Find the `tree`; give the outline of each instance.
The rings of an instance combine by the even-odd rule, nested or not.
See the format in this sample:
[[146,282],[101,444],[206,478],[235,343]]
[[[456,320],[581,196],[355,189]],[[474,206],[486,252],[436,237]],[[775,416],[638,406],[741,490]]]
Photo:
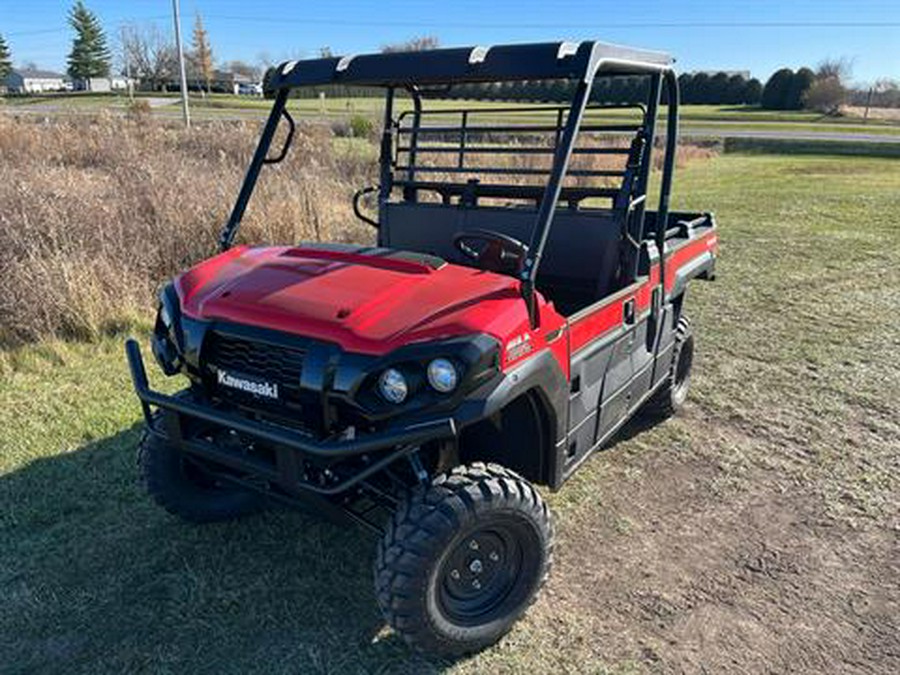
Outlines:
[[721,104],[727,102],[728,91],[730,80],[728,75],[723,72],[718,72],[710,78],[709,83],[708,99],[706,102],[710,104]]
[[202,22],[201,16],[197,12],[193,32],[193,40],[192,44],[193,50],[190,57],[191,64],[196,76],[198,76],[206,85],[207,92],[211,92],[211,86],[214,75],[213,70],[213,57],[208,35]]
[[836,79],[839,83],[843,84],[850,78],[851,70],[851,63],[845,56],[837,59],[826,59],[820,63],[815,74],[816,79],[827,79],[832,78]]
[[831,115],[837,113],[846,97],[846,90],[837,77],[817,78],[805,93],[804,102],[805,107],[822,113]]
[[710,76],[706,73],[701,72],[693,74],[692,83],[693,103],[708,103],[710,92]]
[[439,47],[439,39],[435,36],[423,36],[414,38],[402,43],[384,45],[380,48],[382,53],[411,52],[431,50]]
[[794,110],[801,110],[804,106],[804,100],[809,90],[817,79],[815,73],[807,67],[802,67],[793,76],[785,102],[785,109]]
[[132,27],[124,27],[122,33],[122,43],[123,57],[126,61],[132,76],[139,80],[141,88],[155,91],[164,89],[167,84],[175,78],[178,67],[177,51],[173,43],[161,34],[155,25],[151,24],[143,29]]
[[762,97],[763,87],[760,81],[755,78],[753,78],[746,82],[743,103],[751,105],[756,105],[760,103]]
[[782,110],[786,109],[790,89],[793,83],[794,73],[790,68],[782,68],[774,73],[769,79],[763,89],[761,97],[761,105],[764,109],[777,110]]
[[223,63],[221,66],[222,70],[229,73],[233,73],[239,75],[249,78],[255,81],[259,81],[261,71],[260,67],[252,65],[240,60],[233,60]]
[[109,75],[111,55],[107,45],[105,34],[96,15],[86,8],[81,0],[77,0],[69,15],[69,23],[76,33],[68,60],[68,74],[75,80],[85,80],[95,77],[105,77]]
[[682,103],[689,104],[694,103],[693,75],[689,73],[683,73],[678,76],[678,81],[680,97]]
[[725,90],[725,94],[721,102],[733,105],[745,103],[747,82],[743,76],[739,74],[735,74],[728,79]]
[[12,71],[11,53],[9,48],[2,35],[0,35],[0,87],[2,87],[3,83]]

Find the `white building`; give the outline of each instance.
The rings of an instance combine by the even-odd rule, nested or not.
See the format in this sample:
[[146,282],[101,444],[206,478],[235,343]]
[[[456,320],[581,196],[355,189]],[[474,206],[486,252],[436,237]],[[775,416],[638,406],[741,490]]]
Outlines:
[[5,83],[8,91],[12,93],[36,93],[56,91],[63,91],[66,87],[66,79],[64,75],[50,71],[26,68],[13,70],[6,78]]
[[[85,91],[97,93],[103,93],[115,91],[126,91],[129,87],[129,81],[127,77],[114,75],[107,77],[95,77],[83,79],[76,81],[74,87],[76,91]],[[134,79],[130,81],[134,87]]]

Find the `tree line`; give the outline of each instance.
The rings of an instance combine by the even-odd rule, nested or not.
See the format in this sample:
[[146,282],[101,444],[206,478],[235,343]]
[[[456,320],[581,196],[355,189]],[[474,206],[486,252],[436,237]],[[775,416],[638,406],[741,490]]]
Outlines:
[[[782,68],[773,73],[764,86],[758,80],[739,73],[717,72],[684,73],[678,76],[681,102],[687,104],[732,105],[755,105],[772,110],[815,110],[828,114],[837,112],[846,101],[859,105],[900,106],[900,88],[895,81],[881,80],[870,87],[853,89],[847,85],[851,68],[845,60],[826,60],[815,70],[805,66],[796,70]],[[144,90],[164,90],[178,80],[178,54],[173,41],[152,24],[144,28],[124,27],[120,36],[122,74],[132,77]],[[82,0],[75,0],[67,19],[75,34],[67,60],[67,72],[75,82],[110,76],[112,55],[105,32],[97,16],[87,8]],[[502,101],[564,102],[571,99],[573,85],[565,80],[462,84],[441,92],[429,92],[430,96],[457,99],[478,98]],[[190,87],[212,92],[217,74],[212,46],[199,12],[195,18],[190,49],[185,54]],[[598,103],[626,104],[647,99],[648,77],[599,77],[592,90],[592,101]],[[291,94],[300,97],[316,97],[323,93],[329,97],[381,96],[381,89],[330,85],[323,87],[298,89]],[[439,39],[433,36],[421,36],[400,43],[381,45],[382,53],[428,50],[439,47]],[[258,81],[261,69],[239,61],[223,63],[223,69]],[[12,72],[12,58],[9,46],[0,34],[0,83]],[[264,90],[274,71],[270,66],[263,76]],[[319,48],[320,57],[333,56],[330,47]]]

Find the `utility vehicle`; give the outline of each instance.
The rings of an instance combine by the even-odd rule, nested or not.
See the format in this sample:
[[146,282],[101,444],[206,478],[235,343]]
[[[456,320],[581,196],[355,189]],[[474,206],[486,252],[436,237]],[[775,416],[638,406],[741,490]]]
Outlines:
[[[450,657],[475,651],[499,639],[532,602],[550,570],[553,551],[551,513],[534,483],[557,489],[640,408],[669,414],[684,402],[690,379],[695,340],[682,308],[689,280],[713,277],[718,240],[712,214],[671,212],[669,202],[675,164],[678,87],[669,56],[591,41],[465,48],[285,62],[268,82],[275,101],[219,246],[222,252],[188,270],[162,289],[151,350],[164,374],[187,376],[187,388],[173,396],[150,389],[138,344],[127,342],[127,358],[148,427],[139,454],[148,491],[164,508],[190,521],[214,521],[256,512],[272,501],[300,506],[377,531],[376,599],[393,629],[422,650]],[[287,107],[292,89],[332,85],[375,87],[385,92],[379,182],[354,196],[355,212],[378,231],[376,246],[288,242],[282,246],[235,245],[236,233],[263,166],[284,159],[296,128]],[[661,152],[658,211],[647,209],[653,152]],[[614,104],[602,99],[622,77],[640,101]],[[658,112],[667,107],[666,135],[655,145]],[[363,195],[377,196],[377,214],[367,212]],[[478,102],[477,98],[516,100],[518,105]]]

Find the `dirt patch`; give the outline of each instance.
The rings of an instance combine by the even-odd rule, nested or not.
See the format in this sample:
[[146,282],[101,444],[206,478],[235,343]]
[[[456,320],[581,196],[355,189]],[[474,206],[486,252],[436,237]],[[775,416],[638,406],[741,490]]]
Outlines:
[[[572,515],[563,529],[551,599],[538,610],[552,614],[559,607],[590,622],[601,659],[611,662],[634,660],[657,672],[757,672],[888,673],[900,670],[900,597],[897,531],[870,524],[855,528],[829,517],[823,500],[800,487],[784,491],[773,484],[771,472],[754,468],[737,489],[727,487],[730,469],[688,454],[660,449],[643,453],[609,452],[593,461],[606,463],[609,474],[603,481],[603,509],[632,524],[625,534],[611,523],[598,523],[587,504]],[[667,424],[676,427],[686,423],[678,419]],[[752,450],[767,452],[763,442]]]

